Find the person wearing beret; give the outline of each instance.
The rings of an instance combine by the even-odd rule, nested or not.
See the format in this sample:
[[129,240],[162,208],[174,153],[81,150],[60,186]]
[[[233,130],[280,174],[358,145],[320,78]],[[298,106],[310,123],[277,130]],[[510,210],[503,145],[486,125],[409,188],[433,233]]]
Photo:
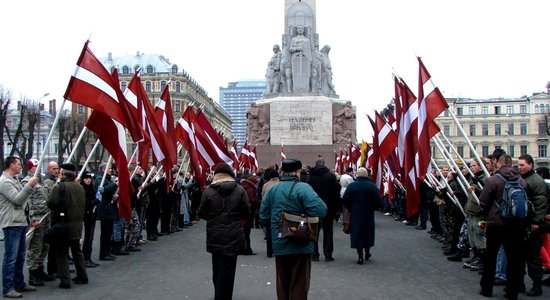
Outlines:
[[314,250],[314,242],[296,243],[279,237],[279,219],[283,210],[293,214],[306,214],[307,216],[323,218],[327,213],[327,206],[309,184],[299,181],[300,171],[303,163],[296,159],[287,159],[282,162],[282,175],[279,182],[267,191],[262,201],[260,209],[260,223],[265,226],[269,225],[271,230],[273,253],[276,263],[276,286],[278,299],[307,299],[310,283],[312,254]]
[[[48,204],[52,212],[52,226],[59,222],[63,221],[68,229],[68,235],[65,241],[51,245],[56,255],[57,270],[59,274],[61,282],[58,287],[67,289],[71,287],[71,281],[68,263],[68,253],[70,247],[76,271],[76,277],[71,280],[77,284],[88,284],[88,277],[84,257],[80,245],[80,236],[81,238],[86,205],[86,195],[84,189],[79,183],[75,182],[76,172],[75,166],[71,164],[61,164],[60,169],[61,180],[60,184],[55,185],[49,195]],[[64,196],[62,192],[63,187],[64,188]]]

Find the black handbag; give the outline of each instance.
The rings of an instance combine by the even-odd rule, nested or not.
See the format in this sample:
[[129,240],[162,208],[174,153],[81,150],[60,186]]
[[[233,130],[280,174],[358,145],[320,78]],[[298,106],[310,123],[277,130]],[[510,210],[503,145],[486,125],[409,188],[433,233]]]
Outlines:
[[46,230],[43,237],[44,242],[51,245],[56,244],[61,244],[66,243],[69,234],[69,230],[67,226],[64,221],[65,213],[65,198],[66,188],[64,183],[59,183],[59,198],[60,202],[59,207],[59,215],[53,217],[56,217],[56,223]]
[[[318,217],[310,217],[304,214],[292,214],[288,213],[283,209],[280,215],[279,226],[279,238],[287,239],[295,243],[306,243],[310,241],[317,241],[317,234],[319,219]],[[294,182],[286,199],[285,206],[289,199],[296,182]]]

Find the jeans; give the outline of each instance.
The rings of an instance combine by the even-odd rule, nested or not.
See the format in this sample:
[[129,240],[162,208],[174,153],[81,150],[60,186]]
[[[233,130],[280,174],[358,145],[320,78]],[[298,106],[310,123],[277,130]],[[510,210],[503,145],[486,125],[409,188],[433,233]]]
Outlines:
[[498,253],[497,257],[496,268],[496,272],[495,279],[501,279],[506,281],[507,278],[506,273],[507,263],[507,259],[503,246],[501,246]]
[[4,238],[4,255],[2,271],[3,295],[11,291],[24,288],[26,284],[24,278],[23,269],[25,262],[26,251],[25,226],[14,226],[3,228]]

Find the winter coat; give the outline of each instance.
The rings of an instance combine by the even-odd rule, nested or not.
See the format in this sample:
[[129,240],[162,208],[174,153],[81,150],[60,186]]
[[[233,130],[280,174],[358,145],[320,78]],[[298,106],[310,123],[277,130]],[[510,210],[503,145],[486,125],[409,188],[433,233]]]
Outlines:
[[534,172],[534,170],[530,170],[528,173],[521,175],[527,186],[526,190],[528,198],[532,205],[534,210],[530,216],[530,223],[539,225],[543,222],[547,207],[547,188],[545,183],[541,176]]
[[[86,201],[86,197],[84,189],[80,184],[73,181],[62,181],[66,188],[64,200],[65,214],[64,221],[68,228],[68,240],[77,240],[81,238],[83,222],[85,214]],[[58,184],[53,187],[48,199],[48,205],[52,211],[52,225],[53,225],[59,222],[59,216],[61,211],[60,184]]]
[[328,218],[334,218],[336,214],[342,211],[340,193],[340,186],[337,179],[335,174],[331,172],[326,166],[316,166],[310,170],[310,175],[307,183],[311,185],[313,189],[323,201],[326,205],[328,209],[326,216]]
[[374,212],[382,207],[382,200],[376,186],[365,177],[357,177],[355,181],[348,186],[344,194],[343,201],[344,206],[350,210],[351,216],[351,231],[350,233],[351,247],[356,249],[369,248],[374,246],[375,236],[375,231]]
[[[499,173],[508,179],[514,179],[518,177],[519,173],[512,166],[504,165],[492,176],[486,180],[482,193],[479,198],[483,216],[487,216],[487,224],[504,225],[504,221],[500,215],[499,210],[496,204],[501,202],[504,190],[505,182],[495,174]],[[521,178],[520,183],[523,187],[527,187],[525,181]]]
[[[30,196],[27,201],[29,212],[29,218],[31,223],[36,220],[40,220],[43,216],[50,212],[47,203],[47,199],[49,190],[41,183],[38,183],[34,188],[33,192]],[[34,175],[34,173],[30,172],[28,174],[21,182],[24,186]]]
[[[327,207],[310,185],[299,181],[298,177],[282,177],[279,182],[269,189],[264,196],[260,209],[260,223],[265,226],[271,225],[271,230],[273,253],[276,256],[292,254],[312,254],[315,246],[313,241],[298,244],[278,237],[280,216],[283,211],[294,214],[299,214],[303,213],[311,217],[317,217],[324,218],[327,212]],[[288,200],[289,193],[294,183],[295,185]]]
[[206,230],[207,235],[206,240],[207,252],[229,256],[235,256],[244,252],[246,245],[243,228],[242,221],[249,216],[250,206],[246,192],[230,175],[219,173],[214,175],[213,181],[203,192],[199,209],[199,217],[207,221]]
[[[481,216],[481,210],[480,206],[476,201],[473,196],[469,193],[465,208],[465,213],[469,215],[476,216]],[[475,174],[475,179],[470,182],[474,183],[475,189],[475,193],[478,198],[478,200],[482,190],[476,182],[480,182],[483,187],[488,178],[487,177],[483,171],[481,171],[477,174]]]
[[252,227],[255,214],[261,203],[258,197],[258,193],[257,180],[254,176],[250,176],[245,179],[241,179],[241,185],[245,190],[247,194],[250,205],[250,215],[243,222],[244,227]]
[[0,178],[0,224],[1,228],[13,226],[27,226],[27,220],[25,214],[25,205],[28,198],[33,191],[33,187],[27,184],[23,186],[16,178],[10,176],[5,173],[4,172]]

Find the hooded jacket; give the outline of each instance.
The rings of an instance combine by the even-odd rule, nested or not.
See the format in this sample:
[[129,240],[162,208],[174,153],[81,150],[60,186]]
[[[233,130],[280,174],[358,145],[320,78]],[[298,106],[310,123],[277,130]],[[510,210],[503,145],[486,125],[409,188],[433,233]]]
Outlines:
[[219,173],[214,175],[213,181],[205,190],[202,197],[198,213],[199,217],[207,221],[207,236],[206,240],[207,246],[207,252],[229,256],[234,256],[243,253],[246,247],[242,221],[247,218],[250,212],[250,204],[245,190],[230,175]]
[[323,201],[326,205],[328,210],[326,216],[328,218],[333,218],[337,213],[342,211],[342,206],[340,196],[340,186],[337,179],[335,174],[331,172],[326,166],[322,165],[323,166],[316,166],[310,170],[310,175],[307,183],[311,185],[313,189]]

